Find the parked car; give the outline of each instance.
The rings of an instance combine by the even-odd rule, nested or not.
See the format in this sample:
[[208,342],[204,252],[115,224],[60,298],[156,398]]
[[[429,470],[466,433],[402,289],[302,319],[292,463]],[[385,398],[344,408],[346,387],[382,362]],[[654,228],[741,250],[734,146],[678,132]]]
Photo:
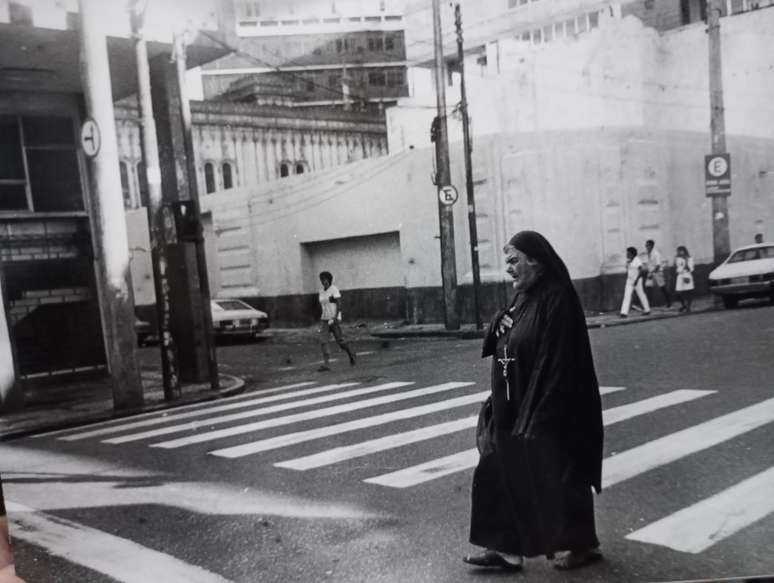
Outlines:
[[764,243],[740,248],[736,250],[720,265],[709,274],[709,284],[711,292],[720,296],[726,308],[734,308],[741,299],[768,297],[774,302],[774,243]]
[[[217,299],[211,301],[211,308],[213,327],[213,331],[216,337],[221,336],[242,336],[256,338],[269,326],[268,315],[264,312],[253,308],[241,300],[235,299]],[[153,324],[135,317],[135,330],[137,337],[138,345],[142,347],[157,339],[158,335]]]
[[134,326],[137,338],[137,343],[139,347],[142,347],[149,343],[150,339],[155,337],[152,325],[148,322],[135,317],[135,321]]
[[268,315],[264,312],[256,309],[238,299],[217,299],[211,301],[213,329],[216,336],[248,336],[254,338],[258,337],[269,325]]

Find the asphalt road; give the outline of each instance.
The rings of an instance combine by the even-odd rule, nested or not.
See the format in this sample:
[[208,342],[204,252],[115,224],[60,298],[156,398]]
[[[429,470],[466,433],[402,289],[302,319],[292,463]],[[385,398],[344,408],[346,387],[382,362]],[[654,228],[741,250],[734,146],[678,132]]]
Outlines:
[[[236,398],[133,419],[142,426],[120,428],[115,422],[1,444],[0,469],[6,482],[19,571],[31,583],[133,581],[196,582],[479,582],[482,573],[462,564],[461,555],[475,550],[467,541],[471,469],[467,451],[474,447],[474,429],[468,425],[488,387],[489,363],[479,358],[480,342],[451,340],[375,341],[361,337],[354,341],[360,362],[352,369],[340,352],[331,372],[318,373],[319,349],[309,342],[269,342],[219,347],[219,361],[225,372],[247,377],[249,392]],[[557,573],[544,558],[530,559],[523,573],[504,577],[545,581],[661,581],[774,573],[771,543],[774,538],[774,404],[774,306],[753,307],[590,331],[606,416],[605,491],[596,498],[597,526],[606,560],[575,573]],[[447,456],[461,465],[454,471],[433,462]],[[152,361],[156,349],[147,348],[142,357]]]

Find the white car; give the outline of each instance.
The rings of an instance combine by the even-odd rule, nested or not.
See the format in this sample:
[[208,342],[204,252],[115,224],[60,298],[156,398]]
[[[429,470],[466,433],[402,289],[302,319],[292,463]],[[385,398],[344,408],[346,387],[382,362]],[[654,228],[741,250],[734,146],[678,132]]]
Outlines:
[[211,301],[213,329],[215,336],[227,336],[242,335],[257,338],[269,325],[268,315],[264,312],[256,309],[238,299],[216,299]]
[[726,308],[734,308],[740,299],[768,297],[774,302],[774,243],[763,243],[744,247],[736,250],[720,265],[709,274],[709,288],[711,292],[720,296]]

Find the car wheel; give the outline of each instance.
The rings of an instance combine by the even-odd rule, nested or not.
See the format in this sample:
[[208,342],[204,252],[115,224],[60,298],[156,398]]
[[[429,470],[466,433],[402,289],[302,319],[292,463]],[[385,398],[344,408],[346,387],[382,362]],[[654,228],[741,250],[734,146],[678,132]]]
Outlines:
[[724,296],[722,299],[724,307],[728,309],[732,309],[736,307],[738,303],[738,298],[731,296]]

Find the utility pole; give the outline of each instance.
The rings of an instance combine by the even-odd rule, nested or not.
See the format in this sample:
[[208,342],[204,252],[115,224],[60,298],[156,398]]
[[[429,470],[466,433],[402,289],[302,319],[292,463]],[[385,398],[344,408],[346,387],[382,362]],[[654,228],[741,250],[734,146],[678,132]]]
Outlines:
[[198,191],[192,129],[192,119],[189,102],[186,91],[187,86],[186,73],[186,48],[184,32],[177,32],[174,38],[174,58],[176,66],[180,98],[181,117],[187,166],[186,169],[190,191],[190,200],[192,207],[196,226],[195,241],[195,256],[200,288],[202,312],[202,320],[204,327],[204,340],[208,363],[208,373],[211,389],[215,391],[219,390],[219,380],[216,349],[213,332],[211,305],[211,294],[206,262],[206,255],[203,232],[201,221],[201,211]]
[[79,0],[82,80],[87,113],[95,123],[100,135],[100,147],[89,161],[89,188],[92,234],[97,262],[102,314],[107,337],[107,358],[113,389],[114,409],[134,409],[143,405],[143,390],[136,354],[135,314],[129,266],[130,256],[118,161],[118,150],[106,38],[104,33],[105,3],[100,0]]
[[181,394],[176,345],[171,332],[170,291],[167,271],[169,264],[165,232],[159,153],[155,121],[153,115],[147,46],[144,33],[145,8],[148,4],[139,0],[132,0],[131,9],[131,21],[136,53],[138,82],[138,99],[141,122],[142,148],[148,187],[148,215],[156,308],[157,323],[161,356],[163,384],[165,399],[169,401],[179,398]]
[[469,231],[473,286],[473,299],[476,328],[478,330],[482,329],[482,322],[480,312],[480,272],[476,215],[471,153],[472,145],[470,133],[468,104],[466,96],[462,20],[460,2],[455,4],[455,20],[461,99],[460,106],[462,118],[467,201]]
[[[721,0],[709,0],[708,13],[709,73],[711,120],[710,124],[711,134],[711,154],[726,154],[726,145],[722,72],[722,61],[720,35]],[[716,194],[712,197],[713,253],[714,264],[719,264],[730,254],[730,247],[729,223],[727,194]]]
[[446,83],[440,10],[440,0],[432,0],[435,55],[435,80],[437,100],[437,116],[434,122],[436,154],[436,185],[438,189],[442,283],[443,287],[445,318],[445,327],[449,330],[456,330],[460,328],[460,322],[457,310],[457,285],[453,214],[453,205],[441,203],[441,192],[443,187],[450,185],[450,169],[445,88]]

